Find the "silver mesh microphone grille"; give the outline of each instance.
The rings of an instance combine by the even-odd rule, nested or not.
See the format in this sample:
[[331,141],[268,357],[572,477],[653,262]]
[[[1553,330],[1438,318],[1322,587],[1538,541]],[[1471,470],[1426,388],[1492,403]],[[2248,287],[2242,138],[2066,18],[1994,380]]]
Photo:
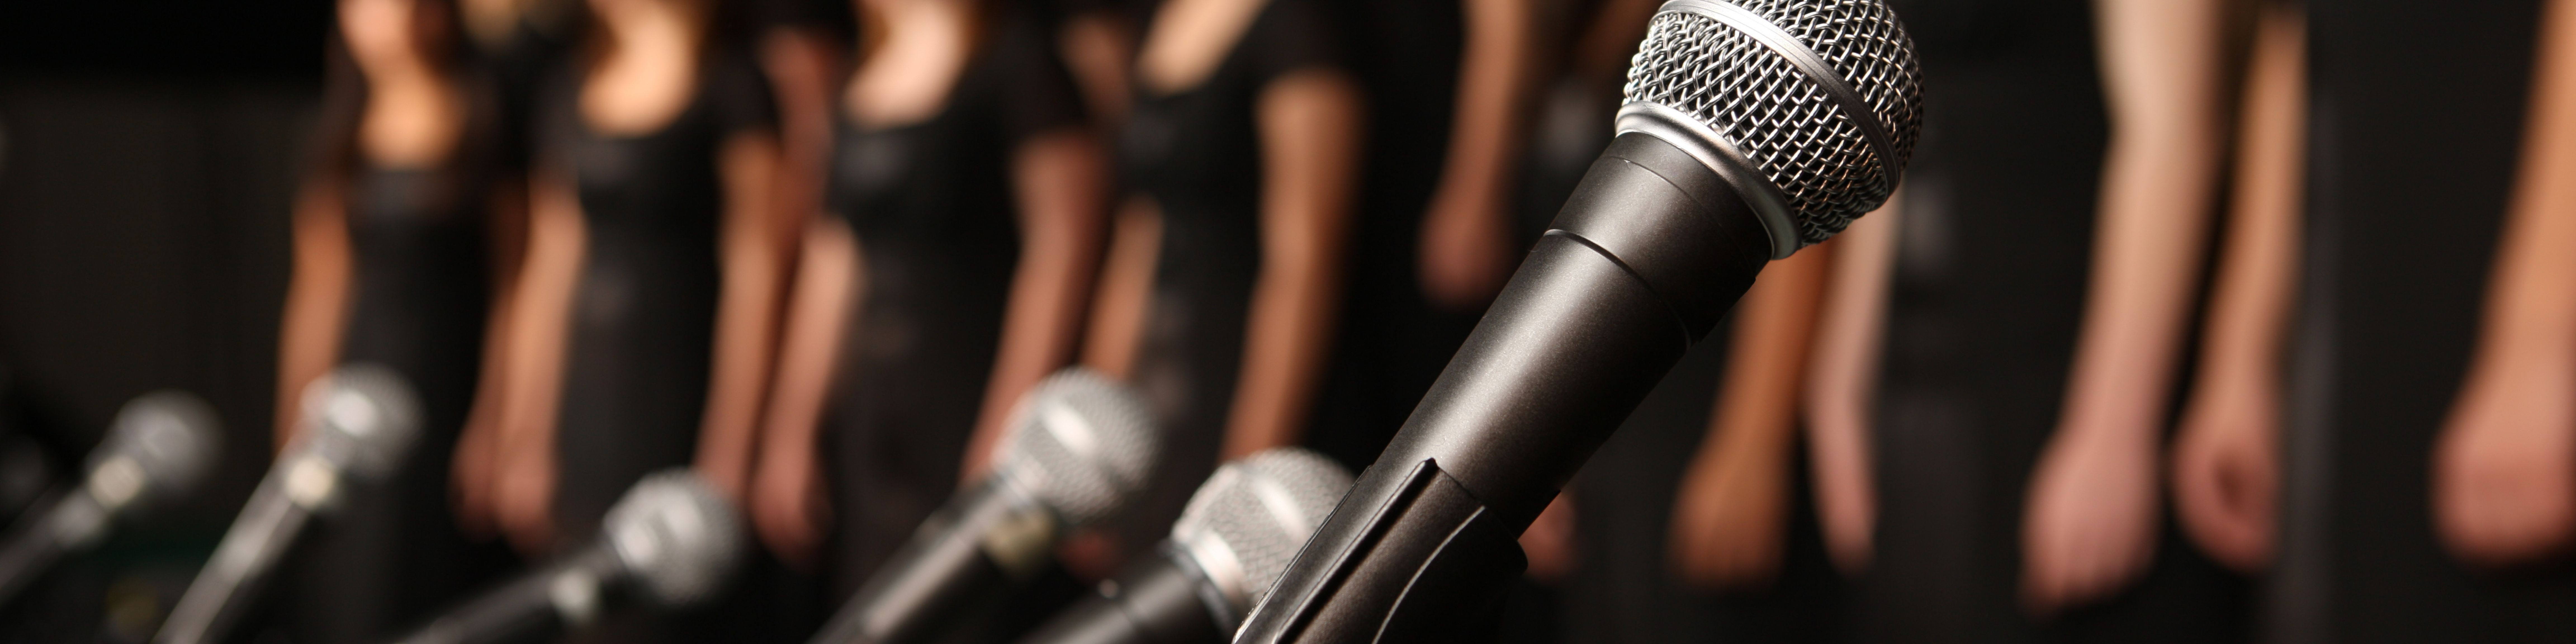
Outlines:
[[1352,475],[1331,459],[1301,448],[1280,448],[1261,452],[1241,461],[1224,465],[1193,495],[1170,536],[1243,611],[1258,604],[1354,481]]
[[308,387],[302,401],[304,419],[311,424],[311,448],[345,474],[370,481],[388,475],[401,462],[418,435],[421,421],[418,403],[408,382],[393,370],[379,365],[355,364],[340,367]]
[[[1632,63],[1624,94],[1629,105],[1650,104],[1670,109],[1704,127],[1775,187],[1799,245],[1822,242],[1886,200],[1910,155],[1920,127],[1919,69],[1910,40],[1896,16],[1879,0],[1673,0],[1659,9]],[[1781,257],[1795,247],[1773,251]]]
[[997,455],[995,472],[1076,526],[1089,525],[1113,515],[1143,487],[1160,447],[1159,435],[1143,400],[1131,389],[1089,369],[1068,368],[1040,382],[1018,402],[1008,422],[1009,430]]
[[603,535],[626,570],[651,600],[665,607],[691,606],[712,599],[724,586],[743,557],[746,543],[741,520],[734,507],[694,474],[682,467],[645,476],[603,518]]
[[190,393],[172,390],[152,393],[131,401],[119,410],[104,441],[89,461],[90,483],[95,492],[118,497],[119,504],[140,498],[169,498],[188,491],[209,471],[217,455],[219,423],[211,406]]

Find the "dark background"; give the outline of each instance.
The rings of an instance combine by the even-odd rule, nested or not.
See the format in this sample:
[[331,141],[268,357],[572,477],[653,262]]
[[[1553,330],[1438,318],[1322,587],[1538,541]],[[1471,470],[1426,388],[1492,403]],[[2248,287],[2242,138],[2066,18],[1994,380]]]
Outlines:
[[[268,463],[277,321],[287,277],[289,205],[319,94],[323,48],[333,5],[327,0],[141,0],[104,2],[0,1],[0,375],[0,481],[70,478],[120,404],[164,387],[190,390],[213,402],[225,425],[226,445],[218,473],[176,509],[122,528],[99,548],[59,567],[0,613],[0,641],[141,641],[175,598]],[[0,506],[0,518],[13,514],[19,501]]]

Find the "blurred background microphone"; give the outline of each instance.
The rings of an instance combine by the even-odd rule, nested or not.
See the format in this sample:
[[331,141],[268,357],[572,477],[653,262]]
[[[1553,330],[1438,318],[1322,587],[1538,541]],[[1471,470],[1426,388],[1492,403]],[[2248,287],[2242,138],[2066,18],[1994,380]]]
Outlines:
[[703,604],[719,595],[746,555],[745,531],[739,513],[701,479],[684,468],[652,474],[635,485],[604,517],[602,538],[593,545],[536,572],[502,586],[436,620],[414,634],[396,641],[406,644],[484,644],[547,641],[589,625],[605,613],[633,606],[655,609],[683,608]]
[[312,519],[334,513],[348,486],[382,479],[400,462],[418,433],[420,418],[416,401],[408,385],[390,370],[370,365],[343,366],[309,387],[303,396],[299,437],[283,451],[153,640],[163,644],[193,644],[219,640]]
[[1112,517],[1142,489],[1160,446],[1160,437],[1141,399],[1133,391],[1094,372],[1077,368],[1061,371],[1038,384],[1016,404],[992,475],[957,497],[926,521],[910,542],[881,568],[813,641],[818,644],[914,642],[928,639],[959,623],[973,608],[1004,600],[1050,563],[1054,546],[1070,531]]
[[1526,563],[1515,539],[1678,360],[1732,309],[1765,263],[1826,239],[1883,202],[1895,189],[1918,133],[1921,101],[1911,41],[1891,10],[1876,1],[1816,2],[1673,0],[1659,8],[1632,64],[1614,139],[1415,411],[1246,625],[1239,642],[1448,641],[1485,618]]
[[212,468],[220,425],[210,406],[190,393],[164,390],[135,399],[121,408],[104,442],[91,455],[84,481],[75,489],[56,492],[29,511],[0,546],[0,605],[4,605],[59,557],[94,545],[107,534],[112,520],[131,515],[136,509],[185,494]]
[[1220,644],[1228,641],[1249,610],[1265,597],[1275,580],[1353,481],[1348,471],[1331,459],[1301,448],[1278,448],[1221,467],[1197,490],[1156,557],[1141,559],[1115,578],[1097,585],[1097,595],[1065,610],[1024,640],[1024,644]]

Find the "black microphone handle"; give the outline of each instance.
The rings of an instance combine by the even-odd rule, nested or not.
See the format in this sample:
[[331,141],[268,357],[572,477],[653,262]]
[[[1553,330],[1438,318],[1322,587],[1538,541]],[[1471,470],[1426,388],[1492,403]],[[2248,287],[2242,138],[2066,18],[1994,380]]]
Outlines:
[[1400,431],[1308,542],[1236,641],[1263,644],[1285,642],[1446,641],[1493,606],[1526,564],[1515,539],[1689,348],[1732,308],[1770,257],[1768,237],[1759,220],[1731,186],[1701,162],[1654,135],[1632,132],[1620,134],[1587,173],[1568,202]]
[[1229,606],[1223,594],[1191,560],[1167,542],[1157,555],[1129,564],[1119,575],[1099,585],[1093,595],[1058,613],[1043,625],[1018,641],[1022,644],[1224,644],[1241,621],[1240,609]]
[[[296,468],[304,466],[299,457],[283,460],[259,485],[210,558],[171,611],[153,640],[154,644],[203,644],[220,640],[243,613],[312,517],[312,510],[293,499],[288,490]],[[322,488],[345,484],[335,477]]]
[[0,545],[0,606],[6,605],[65,554],[99,535],[109,518],[109,511],[82,487],[59,491],[29,506],[19,526],[9,534],[9,542]]
[[610,547],[603,543],[583,550],[571,557],[504,584],[439,617],[416,632],[394,641],[400,644],[502,644],[552,641],[587,624],[614,602],[622,602],[623,567]]
[[1047,561],[1061,526],[1054,515],[995,475],[962,494],[925,521],[908,543],[883,564],[813,640],[812,644],[896,644],[928,641],[959,625],[960,618],[972,608],[993,605],[1025,584]]

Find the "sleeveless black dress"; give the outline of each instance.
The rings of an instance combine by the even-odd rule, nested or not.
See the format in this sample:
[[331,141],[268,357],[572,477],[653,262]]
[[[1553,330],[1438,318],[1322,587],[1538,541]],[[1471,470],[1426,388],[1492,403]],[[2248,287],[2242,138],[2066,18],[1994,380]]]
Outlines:
[[683,111],[658,131],[630,137],[594,133],[579,116],[580,73],[558,74],[541,111],[550,157],[574,181],[586,229],[585,250],[567,327],[556,446],[557,488],[552,510],[558,544],[574,548],[591,541],[606,510],[646,473],[690,463],[698,441],[710,382],[714,327],[721,278],[718,253],[723,187],[718,166],[719,147],[734,134],[770,130],[775,119],[766,86],[756,71],[737,56],[710,55],[698,69],[698,90]]
[[2470,367],[2529,121],[2531,78],[2545,3],[2523,0],[2446,5],[2438,12],[2398,1],[2309,2],[2311,72],[2309,195],[2299,319],[2293,328],[2286,365],[2283,508],[2274,582],[2266,594],[2266,627],[2278,642],[2562,642],[2576,639],[2576,576],[2565,563],[2495,575],[2473,571],[2453,558],[2433,530],[2429,468],[2434,448]]
[[847,597],[912,535],[919,524],[953,494],[965,445],[979,415],[996,356],[1021,243],[1012,161],[1017,150],[1032,137],[1086,124],[1070,78],[1053,54],[1052,39],[1034,23],[1001,19],[957,77],[940,112],[922,122],[869,130],[840,118],[826,197],[827,211],[849,223],[861,247],[865,285],[842,343],[820,441],[836,522],[830,558],[835,597]]
[[1875,556],[1868,573],[1856,581],[1850,615],[1864,641],[1913,642],[2142,641],[2236,642],[2248,637],[2246,584],[2203,557],[2177,530],[2166,494],[2152,568],[2113,598],[2039,623],[2019,605],[2022,531],[2030,476],[2060,417],[2088,288],[2101,173],[2109,126],[2089,4],[2035,0],[1917,0],[1894,3],[1917,42],[1926,86],[1923,135],[1906,177],[1904,211],[1887,311],[1881,387],[1874,414],[1878,513]]
[[345,213],[353,263],[346,320],[339,355],[342,364],[371,363],[392,369],[408,381],[421,402],[422,435],[393,476],[385,482],[355,487],[341,515],[319,525],[290,565],[278,606],[289,640],[299,642],[369,641],[396,636],[492,578],[511,558],[498,544],[473,544],[460,534],[449,510],[448,480],[455,442],[474,399],[491,297],[485,186],[488,178],[476,172],[480,140],[461,143],[457,161],[438,168],[358,167],[348,178]]
[[1262,164],[1254,109],[1258,94],[1273,80],[1294,71],[1339,67],[1341,61],[1326,9],[1312,0],[1269,0],[1216,69],[1198,86],[1163,96],[1141,88],[1119,142],[1120,169],[1131,190],[1152,198],[1160,208],[1164,225],[1151,299],[1132,379],[1151,405],[1165,436],[1161,460],[1141,501],[1130,506],[1118,529],[1122,547],[1136,553],[1163,539],[1190,494],[1213,471],[1238,380],[1251,292],[1262,258],[1259,229]]

